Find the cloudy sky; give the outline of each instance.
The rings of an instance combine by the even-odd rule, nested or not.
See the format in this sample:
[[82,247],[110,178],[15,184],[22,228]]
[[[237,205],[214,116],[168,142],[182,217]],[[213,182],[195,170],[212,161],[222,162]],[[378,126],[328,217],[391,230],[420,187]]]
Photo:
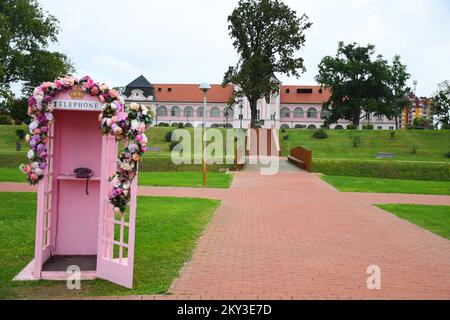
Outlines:
[[[220,83],[227,66],[235,63],[237,58],[228,35],[227,18],[239,0],[166,0],[162,1],[148,0],[39,0],[43,7],[60,20],[62,31],[59,43],[52,48],[65,52],[74,62],[79,76],[90,75],[96,80],[113,85],[125,85],[142,73],[153,83],[198,83],[203,82]],[[437,84],[450,78],[450,43],[448,36],[450,29],[450,1],[443,0],[285,0],[299,15],[306,13],[314,24],[307,32],[306,47],[298,54],[304,57],[307,71],[300,79],[279,77],[286,84],[313,84],[318,64],[323,56],[335,54],[338,41],[376,44],[378,52],[390,60],[396,53],[401,55],[414,79],[419,80],[418,95],[430,95],[435,91]]]

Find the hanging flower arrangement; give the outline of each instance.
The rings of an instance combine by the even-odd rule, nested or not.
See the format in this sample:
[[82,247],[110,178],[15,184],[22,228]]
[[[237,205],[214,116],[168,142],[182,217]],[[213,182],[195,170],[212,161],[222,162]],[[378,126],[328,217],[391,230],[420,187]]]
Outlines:
[[88,76],[79,80],[72,77],[59,78],[53,82],[46,82],[36,88],[28,101],[28,113],[33,119],[29,126],[30,133],[26,138],[30,145],[30,150],[28,154],[29,164],[21,166],[21,170],[26,176],[29,183],[35,185],[44,178],[45,170],[48,165],[48,153],[47,146],[49,130],[49,124],[54,120],[52,101],[59,93],[72,90],[76,88],[81,90],[86,94],[97,97],[104,105],[103,110],[99,117],[102,134],[107,135],[113,135],[117,141],[126,140],[127,142],[118,159],[116,172],[110,179],[113,186],[109,199],[116,212],[125,212],[130,200],[130,186],[137,173],[139,162],[147,148],[147,139],[145,132],[151,125],[153,116],[151,110],[144,106],[133,103],[125,109],[123,98],[114,90],[103,84],[96,83]]

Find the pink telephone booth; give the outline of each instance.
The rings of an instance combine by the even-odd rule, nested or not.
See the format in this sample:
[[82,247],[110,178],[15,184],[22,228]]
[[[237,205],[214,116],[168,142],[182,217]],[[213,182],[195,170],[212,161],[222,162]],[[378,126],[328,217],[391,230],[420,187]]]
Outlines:
[[[118,150],[118,144],[113,136],[102,136],[98,118],[103,106],[97,97],[85,95],[72,91],[58,94],[52,102],[55,107],[54,116],[55,121],[51,124],[49,138],[47,143],[48,161],[44,179],[39,183],[37,213],[35,255],[34,260],[17,276],[15,280],[66,280],[68,276],[67,270],[71,266],[79,267],[82,280],[101,278],[128,288],[133,288],[133,278],[135,225],[137,182],[137,175],[130,186],[131,198],[129,210],[126,214],[116,214],[109,202],[109,195],[112,189],[109,178],[116,169]],[[90,178],[78,178],[74,171],[79,168],[89,168]]]

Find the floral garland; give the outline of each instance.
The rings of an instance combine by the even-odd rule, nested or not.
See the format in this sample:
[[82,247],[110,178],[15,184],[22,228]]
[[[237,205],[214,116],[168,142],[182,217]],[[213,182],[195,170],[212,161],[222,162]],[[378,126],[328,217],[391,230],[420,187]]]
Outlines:
[[125,111],[123,98],[114,90],[103,84],[96,83],[88,76],[79,80],[72,77],[59,78],[53,82],[46,82],[36,88],[28,101],[28,113],[33,119],[29,126],[31,134],[26,137],[31,149],[28,153],[29,164],[21,166],[21,170],[26,176],[29,183],[36,186],[44,177],[44,172],[48,165],[48,153],[47,146],[49,130],[49,125],[54,119],[52,101],[58,93],[71,90],[77,86],[85,93],[98,97],[101,102],[105,103],[102,113],[98,116],[101,124],[101,130],[104,135],[112,134],[118,141],[127,140],[127,144],[121,152],[117,164],[117,172],[109,179],[114,186],[109,198],[116,212],[124,213],[130,201],[130,187],[138,169],[138,164],[147,147],[147,139],[145,132],[152,123],[152,112],[147,107],[132,103]]

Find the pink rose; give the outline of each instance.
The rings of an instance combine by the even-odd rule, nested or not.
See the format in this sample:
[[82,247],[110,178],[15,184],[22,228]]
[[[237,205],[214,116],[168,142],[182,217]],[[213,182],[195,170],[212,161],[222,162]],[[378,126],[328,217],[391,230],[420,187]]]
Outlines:
[[103,118],[103,114],[101,113],[100,113],[98,118],[99,122],[102,122]]
[[140,134],[136,136],[136,141],[138,142],[142,141],[143,138],[142,135],[141,136]]
[[23,171],[25,174],[29,174],[32,170],[30,165],[26,165],[23,169]]
[[138,153],[134,153],[136,154],[133,154],[133,160],[137,162],[140,160],[140,155]]
[[40,135],[41,134],[41,130],[39,129],[35,129],[33,132],[34,135]]
[[29,175],[29,179],[33,182],[39,181],[37,180],[39,179],[38,175],[34,174],[36,173],[32,173]]
[[118,118],[117,116],[113,116],[111,119],[113,123],[117,123],[119,119]]

